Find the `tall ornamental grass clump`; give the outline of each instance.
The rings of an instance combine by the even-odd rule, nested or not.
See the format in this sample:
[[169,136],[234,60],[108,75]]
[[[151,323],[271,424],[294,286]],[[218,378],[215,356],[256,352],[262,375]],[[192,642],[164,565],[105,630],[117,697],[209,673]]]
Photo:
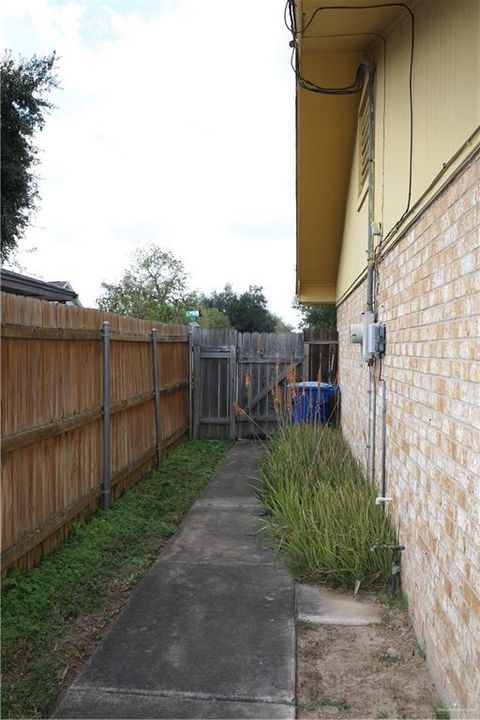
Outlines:
[[326,426],[284,423],[272,438],[261,470],[262,500],[271,518],[270,528],[280,550],[297,580],[322,582],[350,587],[371,585],[386,581],[390,574],[391,560],[388,553],[371,552],[370,548],[374,543],[395,544],[395,534],[384,511],[374,503],[378,492],[366,479],[361,469],[354,459],[339,429]]

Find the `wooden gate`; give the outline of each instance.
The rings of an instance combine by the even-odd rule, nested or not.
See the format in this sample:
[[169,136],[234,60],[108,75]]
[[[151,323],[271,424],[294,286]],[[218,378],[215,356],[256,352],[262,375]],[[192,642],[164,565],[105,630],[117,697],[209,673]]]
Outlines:
[[271,432],[278,422],[276,402],[288,383],[303,379],[303,335],[294,333],[239,333],[234,330],[213,330],[196,328],[192,337],[193,360],[193,438],[236,438],[262,436]]
[[324,382],[333,383],[337,383],[338,367],[338,332],[325,330],[304,330],[303,334],[304,344],[305,366],[305,373],[309,380],[314,380]]

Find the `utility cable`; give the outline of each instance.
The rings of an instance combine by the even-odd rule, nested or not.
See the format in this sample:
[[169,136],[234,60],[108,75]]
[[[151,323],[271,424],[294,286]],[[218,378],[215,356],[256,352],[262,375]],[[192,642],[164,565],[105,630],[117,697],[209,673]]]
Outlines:
[[387,3],[381,3],[358,6],[338,5],[321,6],[315,9],[305,26],[300,30],[296,30],[296,22],[294,12],[294,0],[287,0],[287,4],[291,7],[290,12],[290,18],[292,22],[291,27],[287,26],[290,31],[296,35],[303,35],[308,29],[313,22],[318,13],[325,10],[354,10],[375,9],[399,7],[408,12],[412,20],[414,19],[414,15],[411,9],[406,4],[401,2]]
[[[355,80],[349,85],[341,87],[324,87],[310,81],[302,76],[300,69],[299,51],[297,41],[297,36],[303,36],[321,11],[336,10],[364,10],[399,7],[406,11],[410,17],[411,35],[409,69],[409,164],[407,201],[405,209],[395,226],[396,229],[403,221],[410,210],[412,196],[413,174],[413,133],[414,121],[413,98],[413,65],[415,41],[415,16],[412,10],[404,3],[399,2],[391,3],[377,3],[363,6],[329,5],[316,8],[303,28],[298,31],[295,14],[295,0],[287,0],[284,10],[284,21],[287,28],[292,35],[291,45],[292,51],[291,63],[295,73],[298,84],[304,89],[311,92],[333,95],[347,95],[356,93],[362,90],[365,75],[371,69],[368,61],[362,61],[358,67]],[[288,23],[287,14],[290,21]]]

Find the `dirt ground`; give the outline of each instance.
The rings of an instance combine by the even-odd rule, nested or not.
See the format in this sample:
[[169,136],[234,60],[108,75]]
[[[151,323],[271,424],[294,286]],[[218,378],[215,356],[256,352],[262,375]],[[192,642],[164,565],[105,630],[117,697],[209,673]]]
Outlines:
[[405,611],[385,606],[382,610],[382,622],[376,625],[352,627],[298,623],[297,628],[297,717],[306,720],[317,718],[375,718],[448,718],[437,696],[422,653],[419,647]]

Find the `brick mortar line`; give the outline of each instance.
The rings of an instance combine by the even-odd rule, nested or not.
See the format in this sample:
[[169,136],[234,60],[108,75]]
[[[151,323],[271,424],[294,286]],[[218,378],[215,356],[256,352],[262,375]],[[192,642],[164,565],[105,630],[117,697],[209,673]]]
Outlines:
[[[433,465],[432,469],[446,474],[450,479],[454,480],[450,474],[451,473],[446,473],[445,468],[437,464],[436,461],[430,458],[420,449],[416,445],[411,445],[415,450],[427,460],[429,464]],[[422,439],[431,447],[438,450],[437,445],[422,435]],[[465,470],[464,466],[456,461],[455,459],[449,456],[452,463],[456,465],[459,470]],[[410,459],[417,467],[421,467],[417,461],[416,461],[408,455]],[[449,437],[448,439],[463,448],[463,446],[460,442],[451,440]],[[402,450],[401,445],[394,441],[393,442],[399,450]],[[471,448],[464,448],[470,452]],[[440,430],[438,432],[443,433]]]
[[[400,419],[399,413],[405,414],[417,421],[426,427],[431,427],[444,434],[447,439],[456,442],[460,442],[450,437],[436,422],[432,426],[432,417],[426,419],[422,415],[413,413],[404,407],[404,401],[411,402],[422,411],[428,411],[430,416],[435,415],[445,417],[445,413],[437,409],[432,405],[428,405],[417,399],[412,399],[411,396],[401,393],[390,387],[388,391],[392,397],[396,397],[399,401],[396,406],[397,414],[394,413],[393,409],[390,411],[394,418]],[[451,421],[474,433],[478,433],[478,427],[476,427],[466,420],[461,420],[450,415]],[[476,403],[467,403],[463,400],[459,399],[455,400],[449,397],[449,401],[456,404],[465,405],[472,408],[477,408]],[[380,397],[377,401],[376,411],[377,419],[382,410],[381,405],[382,401]],[[422,388],[408,385],[417,391]],[[439,398],[448,398],[448,396],[440,395],[436,394]],[[435,394],[433,391],[423,391],[430,394]],[[404,383],[398,383],[404,387]]]
[[[396,285],[393,281],[390,285],[384,285],[377,294],[377,302],[379,306],[379,311],[383,308],[386,301],[381,298],[382,293],[386,294],[391,287],[393,292],[390,292],[388,300],[393,308],[399,307],[401,304],[406,305],[416,301],[421,297],[448,287],[456,282],[467,280],[471,277],[472,281],[476,279],[478,275],[478,268],[475,270],[452,279],[426,292],[418,295],[412,296],[411,291],[417,285],[423,282],[426,278],[431,277],[431,273],[421,280],[416,281],[411,285],[394,291]],[[456,302],[461,302],[467,299],[476,299],[478,295],[478,291],[472,294],[465,291],[465,293],[445,301],[441,300],[442,305],[449,305]],[[416,312],[422,312],[433,307],[439,306],[437,301],[431,305],[420,308],[416,311],[410,311],[404,315]],[[391,304],[403,293],[408,293],[408,297],[403,300],[401,299],[395,304]]]
[[[377,259],[376,264],[378,270],[387,269],[394,265],[398,271],[420,255],[425,252],[426,257],[407,273],[413,273],[419,271],[428,262],[436,260],[441,262],[441,256],[456,247],[457,243],[463,242],[476,234],[479,225],[477,221],[469,229],[460,231],[454,240],[448,241],[445,240],[442,247],[434,252],[432,247],[431,252],[427,253],[430,244],[441,241],[445,232],[455,229],[454,227],[458,221],[456,221],[448,226],[437,235],[430,239],[425,239],[424,245],[418,249],[415,253],[406,257],[400,262],[401,258],[408,253],[409,246],[400,250],[398,258],[390,256],[390,261],[387,265],[386,260],[389,256],[381,256]],[[466,248],[460,251],[453,260],[452,263],[458,262],[463,258],[475,252],[477,248],[474,246],[471,248]],[[423,235],[419,235],[412,243],[419,244]],[[431,273],[427,273],[419,279],[425,279]],[[438,269],[443,267],[440,263]],[[415,282],[419,282],[418,278]]]
[[[385,356],[383,367],[383,373],[382,378],[391,382],[398,382],[403,385],[405,384],[420,389],[426,389],[408,381],[401,381],[392,376],[387,376],[386,370],[394,372],[414,373],[417,375],[423,375],[434,378],[455,381],[461,383],[467,383],[478,387],[478,382],[474,380],[460,378],[456,375],[448,374],[444,374],[437,371],[429,371],[422,369],[407,367],[401,367],[391,364],[387,364],[386,360],[391,356]],[[464,363],[470,365],[475,361],[455,358],[445,358],[444,362]],[[425,357],[423,356],[401,356],[415,359]],[[438,359],[427,356],[425,360],[435,360]],[[451,399],[455,399],[450,395],[446,395]],[[437,392],[432,390],[431,392]]]
[[[426,525],[431,535],[436,539],[437,543],[442,549],[447,551],[446,556],[453,557],[448,551],[449,547],[445,542],[441,533],[431,532],[434,526],[430,525]],[[454,566],[455,568],[463,579],[471,588],[474,593],[478,596],[478,592],[473,587],[469,581],[464,578],[462,569],[453,558],[447,561],[448,567]],[[450,575],[444,573],[437,575],[432,569],[432,576],[438,579],[449,579]],[[471,563],[475,569],[478,569],[475,564]],[[443,567],[439,560],[438,565]],[[422,537],[421,532],[419,537]]]
[[[425,565],[429,568],[431,576],[433,580],[440,581],[448,577],[445,573],[440,571],[444,569],[440,562],[438,563],[440,570],[438,573],[435,572],[434,567],[430,559],[430,552],[425,557],[424,551],[421,551],[424,558]],[[467,584],[473,595],[480,598],[480,597],[469,581],[463,578],[462,581]],[[453,560],[448,561],[448,567],[454,564],[459,573],[463,577],[461,569]],[[454,603],[451,598],[449,598],[450,604],[455,613],[459,607],[458,604]],[[425,545],[427,545],[426,538],[421,536]],[[467,628],[468,632],[472,633],[473,631],[468,625]],[[437,543],[445,547],[440,541]],[[460,599],[464,601],[463,594]],[[432,534],[433,537],[437,540],[436,536]],[[474,565],[475,569],[477,569]]]
[[[427,371],[419,369],[404,368],[405,371],[437,377],[445,377],[451,379],[455,379],[456,376],[448,375],[443,375],[437,372]],[[442,360],[446,362],[464,363],[470,365],[474,362],[471,360],[456,358],[433,358],[430,356],[426,356],[427,360]],[[392,354],[388,355],[385,355],[383,361],[383,370],[390,369],[399,369],[395,366],[390,364],[386,365],[386,360],[390,358]],[[470,382],[477,384],[475,381],[461,379],[460,382]],[[403,356],[405,357],[424,358],[425,356]],[[395,380],[392,376],[389,380]],[[354,358],[353,362],[355,362]]]
[[[466,213],[449,225],[441,229],[439,233],[431,238],[426,238],[423,244],[410,256],[400,263],[399,259],[413,246],[419,245],[428,228],[412,239],[407,247],[399,249],[398,258],[391,255],[381,255],[377,260],[377,264],[380,269],[382,265],[390,265],[397,264],[399,268],[408,263],[419,255],[427,250],[430,244],[443,238],[446,232],[455,226],[466,215],[475,211],[475,207],[471,207]],[[454,240],[444,242],[443,247],[436,251],[428,254],[428,260],[432,260],[443,253],[447,252],[450,248],[454,247],[461,241],[469,235],[473,234],[480,227],[477,221],[472,227],[461,231],[456,235]],[[455,258],[454,262],[474,252],[478,248],[474,247],[473,248],[461,253]],[[416,269],[421,268],[424,263],[421,261]],[[407,235],[401,240],[406,241]],[[387,257],[389,261],[387,264]]]
[[[380,297],[377,298],[378,310],[378,314],[413,303],[418,299],[443,288],[448,287],[451,283],[462,281],[472,274],[472,280],[478,276],[478,269],[467,275],[462,275],[425,292],[421,292],[417,295],[412,295],[410,291],[418,284],[422,283],[424,279],[417,282],[394,293],[390,293],[388,300]],[[455,303],[462,302],[466,300],[477,300],[478,292],[471,294],[465,291],[465,294],[446,300],[435,300],[432,304],[421,307],[416,310],[410,310],[397,317],[406,317],[409,315],[427,311],[440,306],[447,307]],[[404,299],[400,299],[394,304],[393,300],[405,292],[409,295]],[[393,287],[393,282],[391,286],[386,286],[378,293],[379,297],[382,293],[388,293],[388,287]],[[469,313],[468,315],[451,318],[452,320],[472,317]],[[388,301],[388,307],[385,307]],[[430,273],[427,277],[431,277]]]
[[[417,420],[419,424],[425,427],[429,427],[442,434],[447,440],[455,443],[461,445],[463,441],[453,439],[443,431],[442,427],[435,423],[433,424],[427,420],[423,419],[421,415],[415,415],[405,409],[398,402],[397,407],[402,415],[406,415]],[[428,410],[432,414],[444,416],[443,412],[432,407],[424,404],[417,400],[413,400],[406,396],[396,392],[390,388],[390,395],[406,399],[416,405]],[[476,434],[478,433],[478,428],[463,420],[456,419],[451,416],[453,422]],[[399,414],[394,414],[392,411],[392,416],[404,425]],[[377,404],[377,420],[381,411]],[[424,439],[430,442],[427,437],[422,435]],[[466,447],[467,450],[471,450],[471,448]],[[462,404],[462,401],[456,401]],[[452,461],[456,462],[453,457]]]
[[[404,235],[402,240],[409,240],[407,247],[398,251],[399,257],[411,247],[417,248],[405,262],[408,262],[424,251],[431,243],[442,238],[445,232],[462,222],[471,213],[475,213],[476,208],[473,204],[457,218],[444,227],[441,227],[439,231],[431,237],[426,238],[427,233],[431,233],[433,225],[444,217],[444,212],[448,213],[448,209],[437,217],[423,230],[417,233],[414,232],[412,237],[408,234]],[[398,258],[394,256],[391,254],[382,255],[378,258],[378,262],[382,264],[388,260],[388,264],[393,264]],[[476,229],[477,224],[474,224],[471,228],[459,230],[458,240],[462,240]],[[441,250],[438,250],[429,256],[430,259],[443,252],[451,246],[456,244],[452,241]],[[420,246],[423,238],[425,238],[424,243]]]
[[[420,415],[416,415],[405,409],[400,400],[395,407],[399,412],[417,420],[422,425],[426,427],[431,427],[443,435],[450,441],[462,444],[461,441],[455,440],[448,435],[436,424],[432,424]],[[399,392],[390,387],[389,394],[398,398],[402,398],[408,402],[412,403],[416,406],[421,406],[420,409],[428,410],[430,414],[434,413],[443,417],[446,414],[430,405],[426,405],[417,399],[413,399],[408,395]],[[452,422],[478,434],[478,428],[472,425],[468,422],[464,420],[456,419],[452,417]],[[377,417],[381,412],[381,399],[377,399],[376,413]],[[450,397],[449,400],[463,405],[466,402],[462,399],[455,400]],[[474,403],[466,403],[474,408],[478,406]],[[391,411],[393,417],[400,419],[399,415],[395,414]],[[416,390],[421,389],[413,385],[408,385]],[[449,396],[437,395],[441,399]],[[432,391],[424,391],[432,394],[436,394]],[[402,387],[406,384],[398,382]],[[390,385],[392,381],[390,378]]]
[[[394,377],[388,376],[384,373],[382,378],[391,384],[396,383],[402,387],[414,388],[417,391],[423,392],[443,398],[447,398],[452,402],[458,402],[465,403],[474,407],[478,407],[478,403],[465,397],[455,398],[448,394],[440,393],[432,389],[423,387],[408,381],[408,380],[403,381],[395,379]],[[427,405],[420,400],[411,400],[410,396],[390,388],[391,393],[404,398],[435,412],[440,412],[431,406]],[[456,380],[451,376],[444,376],[418,371],[418,374],[427,375],[436,378],[448,380]],[[467,383],[477,388],[478,382],[467,380],[458,380],[459,383]],[[409,373],[416,373],[416,370],[405,368],[395,368],[398,371]],[[381,399],[377,399],[377,403],[381,403]]]
[[[438,233],[430,238],[425,238],[424,244],[416,250],[406,262],[412,259],[425,250],[434,241],[442,238],[446,231],[458,224],[470,213],[474,214],[476,210],[475,204],[473,205],[456,219],[446,226],[441,228]],[[475,231],[479,223],[474,223],[471,228],[459,230],[459,235],[452,241],[442,249],[430,254],[428,260],[444,252],[451,246],[455,245],[457,241],[460,241]],[[448,209],[436,218],[423,230],[413,236],[410,240],[410,244],[405,249],[400,249],[398,253],[400,257],[409,247],[418,245],[434,223],[444,216]],[[389,264],[393,263],[398,259],[389,254],[385,254],[378,257],[378,263],[383,264],[389,256],[390,257]],[[401,239],[398,244],[403,240],[407,240],[409,234],[405,234]]]
[[[386,259],[391,256],[395,249],[413,233],[413,238],[409,241],[412,246],[417,239],[416,230],[416,224],[421,222],[421,217],[431,209],[435,208],[436,203],[441,202],[441,197],[443,193],[447,193],[452,183],[456,181],[464,172],[468,172],[473,165],[480,160],[479,148],[477,149],[471,157],[467,160],[463,166],[458,169],[439,192],[418,214],[405,228],[402,234],[387,244],[383,249],[377,261],[379,264],[385,262]],[[366,267],[351,284],[336,304],[337,310],[348,301],[366,280]],[[475,177],[472,182],[465,189],[447,208],[442,210],[439,207],[439,214],[434,216],[429,224],[419,232],[418,237],[421,237],[435,221],[442,217],[457,202],[469,192],[479,183]],[[392,258],[391,262],[394,262],[396,258]],[[468,231],[471,232],[474,228]]]
[[[453,278],[444,284],[446,286],[453,282],[457,281],[461,278],[467,278],[472,275],[475,276],[477,273],[477,269],[466,272],[461,276]],[[403,266],[408,264],[412,258],[405,259],[403,263],[399,263],[397,257],[392,263],[392,265],[396,265],[396,269],[400,270]],[[427,273],[426,275],[419,279],[415,280],[412,284],[407,287],[413,288],[419,283],[424,281],[427,277],[431,276],[431,273]],[[453,262],[456,262],[460,259],[476,251],[476,247],[473,251],[471,250],[467,253],[463,253]],[[386,285],[385,284],[383,291],[387,288],[389,288],[395,285],[395,281],[393,281]],[[385,276],[390,277],[389,268],[384,266],[383,270],[389,272],[385,272]],[[423,266],[424,262],[421,262],[418,267],[413,270],[408,272],[414,272]],[[402,291],[401,290],[392,293],[392,297]],[[357,291],[361,286],[360,284],[357,288]],[[454,245],[453,241],[450,245]],[[378,291],[382,293],[382,290]]]

